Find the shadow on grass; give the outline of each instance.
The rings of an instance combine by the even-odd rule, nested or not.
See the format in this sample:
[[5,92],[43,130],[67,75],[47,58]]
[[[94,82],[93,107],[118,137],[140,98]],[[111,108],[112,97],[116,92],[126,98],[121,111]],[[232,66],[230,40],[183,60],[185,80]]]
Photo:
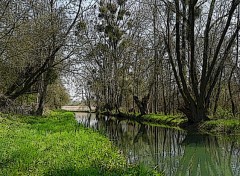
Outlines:
[[101,174],[95,169],[91,168],[82,169],[78,169],[71,167],[67,167],[69,168],[65,168],[54,170],[55,171],[50,171],[43,176],[83,176],[93,175],[97,175]]
[[78,169],[73,167],[69,167],[67,168],[57,169],[53,171],[49,171],[48,173],[44,174],[44,176],[101,176],[105,175],[108,176],[117,176],[124,175],[123,171],[118,170],[110,171],[106,171],[105,169],[90,167],[92,168],[85,168]]
[[99,168],[100,167],[79,168],[69,167],[56,170],[52,171],[50,171],[43,176],[123,176],[127,175],[136,176],[163,176],[162,174],[158,173],[155,171],[140,164],[133,167],[121,168],[111,170],[107,170],[109,169],[103,167]]

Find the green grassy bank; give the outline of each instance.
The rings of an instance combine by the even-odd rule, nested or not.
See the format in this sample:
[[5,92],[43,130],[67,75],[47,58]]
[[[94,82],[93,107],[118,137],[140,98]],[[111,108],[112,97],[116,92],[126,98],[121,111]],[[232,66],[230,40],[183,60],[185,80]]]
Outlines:
[[240,135],[240,119],[212,119],[212,120],[204,122],[201,124],[200,125],[200,129],[204,132],[215,134],[236,134]]
[[[240,134],[240,119],[211,119],[208,121],[200,123],[195,129],[189,128],[192,130],[198,130],[198,131],[203,133],[220,134]],[[160,115],[150,114],[149,115],[145,115],[141,117],[144,121],[161,124],[166,125],[172,127],[180,127],[185,123],[187,122],[187,119],[179,115],[174,116],[172,115],[167,115],[169,116],[164,115]]]
[[176,127],[178,128],[183,124],[187,122],[187,119],[185,118],[181,115],[171,115],[153,114],[149,114],[143,115],[131,113],[125,113],[121,112],[119,115],[119,113],[109,112],[100,112],[100,114],[104,115],[108,115],[118,117],[118,118],[131,120],[143,123],[146,123],[154,125],[158,125],[168,127]]
[[[196,130],[202,133],[221,134],[240,134],[240,119],[211,119],[210,117],[210,120],[205,122],[200,123],[198,126],[194,126],[194,128],[190,128],[190,130]],[[150,115],[145,115],[141,117],[139,117],[143,119],[143,121],[160,124],[172,127],[180,127],[184,125],[187,121],[187,119],[180,115],[174,115],[176,116],[170,115],[164,115],[152,114],[148,114]]]
[[186,118],[182,115],[171,115],[153,114],[149,114],[141,116],[139,115],[135,115],[131,113],[125,113],[117,114],[111,113],[107,115],[117,116],[124,119],[124,118],[132,120],[135,120],[142,123],[149,123],[155,125],[163,126],[172,128],[172,127],[176,128],[180,128],[183,127],[194,132],[196,131],[199,132],[203,133],[220,134],[240,134],[240,119],[226,118],[227,119],[219,118],[219,120],[216,116],[215,118],[210,117],[210,120],[188,128],[189,127],[184,124],[187,122],[187,118]]
[[187,120],[187,119],[183,117],[180,115],[168,115],[152,114],[147,114],[149,115],[144,115],[141,117],[143,120],[144,121],[153,123],[157,123],[160,124],[174,127],[178,127],[182,124],[188,121]]
[[52,175],[60,176],[63,175],[84,175],[82,176],[93,175],[158,175],[152,171],[151,171],[142,166],[127,166],[125,159],[115,147],[111,143],[107,138],[98,133],[94,132],[90,129],[87,129],[77,124],[74,118],[74,114],[70,112],[51,112],[48,116],[44,117],[26,116],[16,116],[0,114],[0,175],[6,176],[27,175],[45,175],[43,176]]

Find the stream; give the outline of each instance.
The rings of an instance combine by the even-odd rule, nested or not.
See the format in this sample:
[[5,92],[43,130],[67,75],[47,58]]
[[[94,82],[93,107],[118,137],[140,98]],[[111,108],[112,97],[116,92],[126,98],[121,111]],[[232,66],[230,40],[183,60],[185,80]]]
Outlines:
[[240,136],[217,136],[194,134],[188,134],[184,131],[174,129],[142,124],[126,120],[119,120],[113,117],[103,116],[97,116],[93,113],[76,113],[76,120],[85,126],[98,131],[108,137],[119,149],[126,157],[129,164],[140,163],[148,167],[154,168],[159,172],[163,172],[167,176],[240,176]]

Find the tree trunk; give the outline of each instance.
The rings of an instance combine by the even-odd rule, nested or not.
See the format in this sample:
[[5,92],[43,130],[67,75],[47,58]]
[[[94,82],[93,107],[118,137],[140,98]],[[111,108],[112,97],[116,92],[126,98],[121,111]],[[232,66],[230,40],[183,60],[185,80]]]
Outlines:
[[167,107],[165,93],[165,87],[163,83],[162,85],[162,89],[163,103],[163,107],[164,115],[167,115]]
[[[195,28],[195,20],[197,17],[195,12],[198,1],[196,0],[190,0],[188,4],[188,14],[183,17],[182,9],[187,1],[175,0],[175,9],[176,11],[174,31],[174,38],[171,29],[171,23],[170,8],[167,9],[167,24],[165,40],[170,63],[171,64],[176,83],[184,101],[185,105],[180,110],[187,116],[189,123],[198,123],[202,121],[208,120],[207,114],[212,94],[224,65],[229,55],[233,44],[240,28],[239,24],[230,37],[226,37],[228,30],[231,25],[231,21],[233,17],[234,12],[240,1],[233,0],[230,7],[226,22],[218,40],[217,45],[211,47],[214,47],[214,51],[213,55],[209,55],[209,51],[210,45],[209,40],[211,32],[211,26],[212,18],[215,6],[215,0],[212,0],[209,9],[207,21],[204,33],[204,47],[202,53],[202,69],[197,69],[197,61],[195,56],[197,53],[195,47],[197,41]],[[187,68],[188,74],[188,78],[185,77],[184,65],[183,58],[185,58],[185,53],[181,49],[181,42],[183,46],[184,51],[184,41],[185,37],[181,35],[180,27],[185,23],[181,21],[185,18],[187,18],[187,33],[186,40],[188,48],[188,56],[189,64]],[[219,57],[222,47],[224,52],[222,57]],[[226,39],[228,44],[223,48],[223,44]],[[172,47],[174,39],[175,41],[175,47]],[[175,48],[175,54],[173,51]]]
[[204,105],[200,105],[196,106],[194,103],[194,105],[188,104],[190,105],[186,105],[178,110],[182,111],[185,114],[188,120],[188,123],[192,124],[196,124],[200,122],[209,120],[208,116],[207,115],[207,109],[209,108],[202,106]]
[[233,94],[231,84],[232,84],[231,80],[232,80],[233,73],[235,69],[235,66],[234,66],[231,71],[228,81],[228,87],[231,104],[231,107],[233,115],[234,117],[236,115],[235,104],[233,98]]
[[222,69],[220,76],[218,84],[216,96],[214,105],[213,114],[214,115],[215,115],[217,110],[218,104],[219,99],[221,91],[221,83],[223,71]]
[[44,111],[44,107],[46,98],[47,92],[48,83],[44,80],[43,81],[43,87],[40,93],[39,101],[38,106],[38,107],[35,114],[39,116],[42,116]]
[[138,107],[140,111],[141,115],[144,115],[148,113],[148,105],[150,94],[148,94],[148,95],[143,97],[141,102],[137,96],[133,96],[133,98]]

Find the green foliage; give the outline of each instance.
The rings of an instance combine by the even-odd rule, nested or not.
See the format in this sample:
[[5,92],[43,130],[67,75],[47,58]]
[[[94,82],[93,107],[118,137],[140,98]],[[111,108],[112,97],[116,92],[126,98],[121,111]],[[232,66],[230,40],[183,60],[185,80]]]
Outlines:
[[118,153],[117,149],[113,147],[109,140],[103,136],[89,129],[87,129],[80,125],[75,121],[73,113],[69,112],[50,112],[48,116],[43,117],[29,116],[7,116],[0,115],[0,175],[74,175],[158,175],[153,172],[141,166],[135,167],[127,167],[124,157]]
[[86,30],[87,26],[86,22],[84,21],[80,21],[78,24],[77,28],[79,31],[83,31]]
[[186,122],[188,120],[180,115],[169,115],[153,114],[149,114],[147,115],[142,116],[143,119],[149,122],[152,122],[166,125],[177,126],[181,125],[181,124]]
[[107,7],[109,11],[113,14],[115,14],[117,11],[117,5],[113,3],[107,3]]
[[23,95],[17,98],[17,100],[15,102],[18,104],[24,104],[27,105],[25,104],[30,105],[36,103],[37,98],[37,94],[26,94],[24,95]]
[[120,10],[119,10],[117,19],[119,20],[123,20],[124,14],[125,16],[126,10],[124,9]]
[[49,79],[48,80],[49,84],[54,84],[55,83],[58,78],[59,80],[59,74],[57,70],[55,69],[51,69],[53,68],[49,69]]
[[70,98],[68,93],[67,92],[67,91],[61,83],[57,82],[55,82],[55,83],[48,86],[46,102],[46,106],[49,108],[53,109],[57,109],[64,105],[68,104],[70,102]]
[[[222,133],[228,134],[232,133],[236,133],[239,134],[240,128],[240,120],[236,119],[218,119],[216,120],[212,120],[204,122],[199,126],[199,130],[204,133],[215,133],[213,134]],[[179,126],[184,123],[187,122],[187,119],[179,115],[174,116],[168,115],[153,114],[149,114],[141,117],[142,118],[146,121],[152,123],[157,123],[163,125],[175,126]],[[226,116],[222,116],[224,117],[226,118]],[[222,111],[225,112],[227,111]]]
[[236,119],[229,120],[223,119],[218,119],[216,120],[212,120],[204,122],[201,126],[201,128],[204,132],[217,133],[235,133],[239,134],[240,128],[240,121]]
[[154,176],[160,176],[164,175],[161,173],[157,173],[157,172],[145,167],[144,165],[140,164],[137,166],[133,166],[126,170],[124,174],[122,175],[129,176],[151,176],[149,175]]
[[[99,13],[98,17],[103,19],[103,22],[104,20],[106,24],[104,26],[103,23],[96,25],[97,30],[100,32],[105,32],[106,37],[108,37],[109,38],[111,42],[119,42],[122,37],[122,36],[124,33],[122,29],[120,29],[120,27],[118,23],[124,19],[124,16],[130,16],[130,14],[128,11],[127,12],[123,6],[126,2],[126,0],[122,1],[118,1],[117,3],[104,3],[104,1],[100,1],[99,12]],[[117,16],[117,21],[116,19]]]
[[128,28],[130,29],[134,26],[132,21],[131,20],[127,22]]
[[218,107],[216,113],[215,117],[217,118],[224,119],[229,119],[234,117],[231,111],[226,109],[221,108],[223,107]]
[[106,6],[100,6],[99,8],[99,12],[102,14],[106,14],[108,10]]

